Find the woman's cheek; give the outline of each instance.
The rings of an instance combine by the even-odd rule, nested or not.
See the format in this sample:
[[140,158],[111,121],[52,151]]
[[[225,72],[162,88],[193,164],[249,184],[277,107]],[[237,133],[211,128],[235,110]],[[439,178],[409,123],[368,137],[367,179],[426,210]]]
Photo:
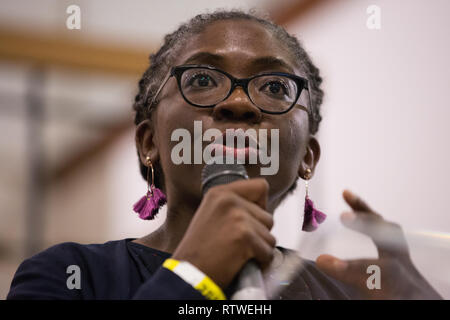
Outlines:
[[293,117],[289,118],[285,123],[288,124],[281,129],[282,135],[281,154],[287,154],[290,156],[282,158],[289,158],[286,160],[293,160],[298,162],[298,165],[306,151],[306,145],[307,137],[309,136],[308,131],[309,130],[308,125],[307,119],[305,120],[301,115],[297,114]]
[[[280,129],[280,148],[279,152],[280,166],[280,172],[288,185],[294,182],[298,175],[298,170],[301,164],[302,159],[306,152],[306,143],[308,135],[308,128],[302,125],[301,119],[296,118],[292,118],[287,121],[287,125]],[[287,155],[289,156],[282,156]]]

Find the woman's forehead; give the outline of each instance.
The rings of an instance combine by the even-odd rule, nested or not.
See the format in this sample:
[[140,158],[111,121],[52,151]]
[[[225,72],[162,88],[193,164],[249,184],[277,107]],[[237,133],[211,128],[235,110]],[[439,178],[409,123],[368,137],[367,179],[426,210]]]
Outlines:
[[285,44],[275,37],[271,31],[258,22],[247,20],[225,20],[211,23],[199,33],[191,37],[183,47],[181,55],[176,60],[176,65],[187,64],[193,64],[197,63],[210,64],[220,67],[227,68],[229,72],[233,72],[233,69],[240,70],[247,68],[257,68],[275,69],[286,72],[295,73],[298,67],[293,58],[293,55]]

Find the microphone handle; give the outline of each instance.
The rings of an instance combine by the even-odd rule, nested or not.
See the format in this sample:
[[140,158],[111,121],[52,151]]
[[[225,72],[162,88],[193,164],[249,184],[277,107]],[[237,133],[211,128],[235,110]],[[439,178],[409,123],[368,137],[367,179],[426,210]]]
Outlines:
[[254,260],[250,260],[250,261],[246,263],[238,275],[238,279],[236,289],[231,298],[231,300],[267,300],[265,286],[263,278],[262,273],[256,262]]

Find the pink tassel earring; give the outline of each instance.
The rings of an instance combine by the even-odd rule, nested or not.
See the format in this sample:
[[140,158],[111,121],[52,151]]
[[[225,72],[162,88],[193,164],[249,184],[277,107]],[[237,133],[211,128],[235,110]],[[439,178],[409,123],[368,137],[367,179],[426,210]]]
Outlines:
[[304,219],[302,229],[304,231],[311,232],[316,230],[319,226],[326,218],[326,214],[316,209],[313,202],[309,197],[308,192],[308,181],[311,177],[311,169],[307,168],[305,178],[304,176],[305,182],[305,187],[306,193],[305,198],[304,215]]
[[[138,213],[140,218],[144,220],[152,220],[156,216],[159,211],[160,207],[164,205],[167,202],[165,194],[158,188],[155,187],[154,182],[154,171],[152,163],[149,156],[146,157],[148,167],[147,172],[147,180],[148,188],[147,192],[139,201],[134,204],[133,209],[136,213]],[[152,181],[151,186],[149,183],[149,172],[151,169]]]

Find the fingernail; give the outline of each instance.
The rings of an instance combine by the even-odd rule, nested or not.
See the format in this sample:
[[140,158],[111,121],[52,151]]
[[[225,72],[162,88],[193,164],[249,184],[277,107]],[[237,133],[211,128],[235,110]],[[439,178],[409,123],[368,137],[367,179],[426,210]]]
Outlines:
[[339,271],[343,271],[347,268],[348,264],[347,262],[341,260],[335,259],[333,263],[334,268]]

